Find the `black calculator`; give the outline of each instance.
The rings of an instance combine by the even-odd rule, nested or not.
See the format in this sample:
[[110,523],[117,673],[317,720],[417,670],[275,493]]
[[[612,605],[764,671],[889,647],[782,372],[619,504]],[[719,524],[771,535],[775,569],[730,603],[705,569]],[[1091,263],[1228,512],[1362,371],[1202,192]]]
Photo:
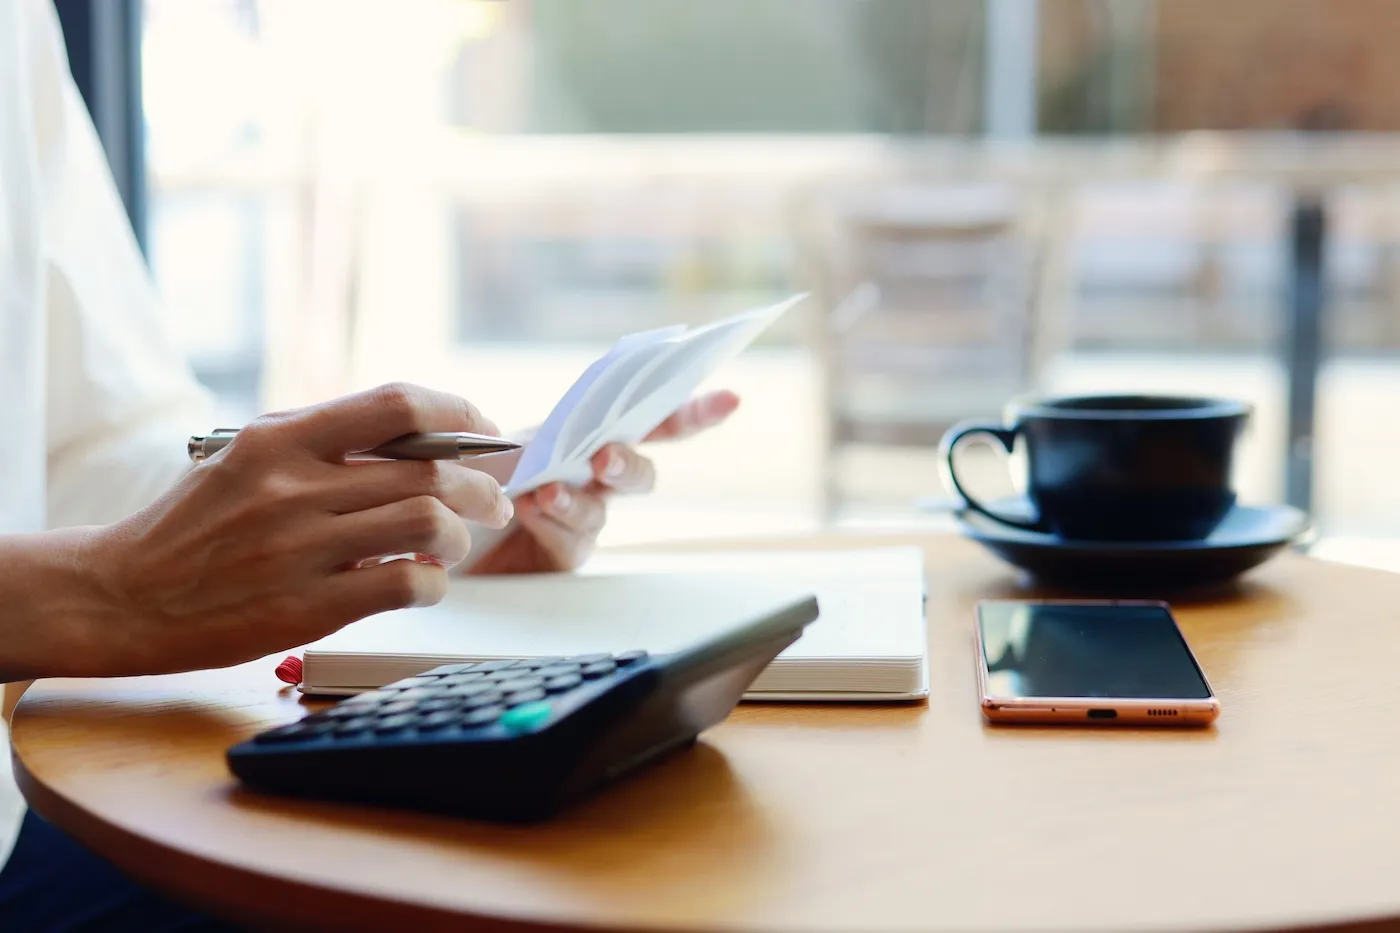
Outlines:
[[727,717],[761,671],[819,615],[817,601],[810,596],[775,603],[753,622],[685,651],[653,655],[643,651],[445,665],[342,701],[229,748],[226,758],[233,773],[250,788],[300,796],[416,809],[495,821],[518,822],[547,818],[571,802],[671,752],[693,745],[699,734]]

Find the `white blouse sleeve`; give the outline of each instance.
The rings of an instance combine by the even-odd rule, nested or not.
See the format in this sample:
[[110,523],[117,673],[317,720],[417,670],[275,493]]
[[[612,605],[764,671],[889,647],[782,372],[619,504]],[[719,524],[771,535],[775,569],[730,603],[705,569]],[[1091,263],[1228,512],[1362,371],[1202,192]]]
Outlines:
[[184,440],[209,428],[210,401],[166,327],[160,302],[131,230],[94,127],[69,72],[57,18],[50,4],[33,2],[31,19],[36,154],[43,184],[40,213],[47,337],[46,431],[48,442],[47,522],[51,526],[111,523],[150,503],[189,469]]

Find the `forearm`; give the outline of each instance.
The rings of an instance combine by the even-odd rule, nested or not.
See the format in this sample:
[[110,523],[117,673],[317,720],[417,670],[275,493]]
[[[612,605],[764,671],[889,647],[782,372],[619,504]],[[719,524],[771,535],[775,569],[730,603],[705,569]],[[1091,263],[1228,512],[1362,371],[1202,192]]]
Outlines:
[[86,565],[85,544],[91,529],[69,529],[26,535],[0,535],[0,682],[12,682],[50,676],[81,675],[101,672],[103,651],[85,633],[103,630],[101,616],[112,612],[94,568]]

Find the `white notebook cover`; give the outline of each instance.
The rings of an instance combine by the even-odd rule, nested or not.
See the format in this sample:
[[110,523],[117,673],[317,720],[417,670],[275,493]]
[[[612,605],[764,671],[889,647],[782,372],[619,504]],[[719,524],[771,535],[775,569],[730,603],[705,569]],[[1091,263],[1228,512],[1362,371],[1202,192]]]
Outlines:
[[470,578],[456,582],[438,606],[389,612],[357,622],[306,648],[302,691],[338,695],[369,689],[444,663],[644,649],[655,654],[675,650],[742,623],[783,600],[816,595],[821,616],[755,680],[746,700],[904,701],[928,696],[923,557],[917,548],[873,548],[856,550],[607,556],[598,558],[578,573]]

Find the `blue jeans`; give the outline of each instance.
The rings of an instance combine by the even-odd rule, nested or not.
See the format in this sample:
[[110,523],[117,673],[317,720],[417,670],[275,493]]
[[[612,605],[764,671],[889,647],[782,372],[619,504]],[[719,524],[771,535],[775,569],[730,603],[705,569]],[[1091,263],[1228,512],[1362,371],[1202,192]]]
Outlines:
[[0,929],[17,933],[185,933],[231,933],[235,928],[192,911],[137,884],[30,810],[25,816],[15,848],[0,874]]

